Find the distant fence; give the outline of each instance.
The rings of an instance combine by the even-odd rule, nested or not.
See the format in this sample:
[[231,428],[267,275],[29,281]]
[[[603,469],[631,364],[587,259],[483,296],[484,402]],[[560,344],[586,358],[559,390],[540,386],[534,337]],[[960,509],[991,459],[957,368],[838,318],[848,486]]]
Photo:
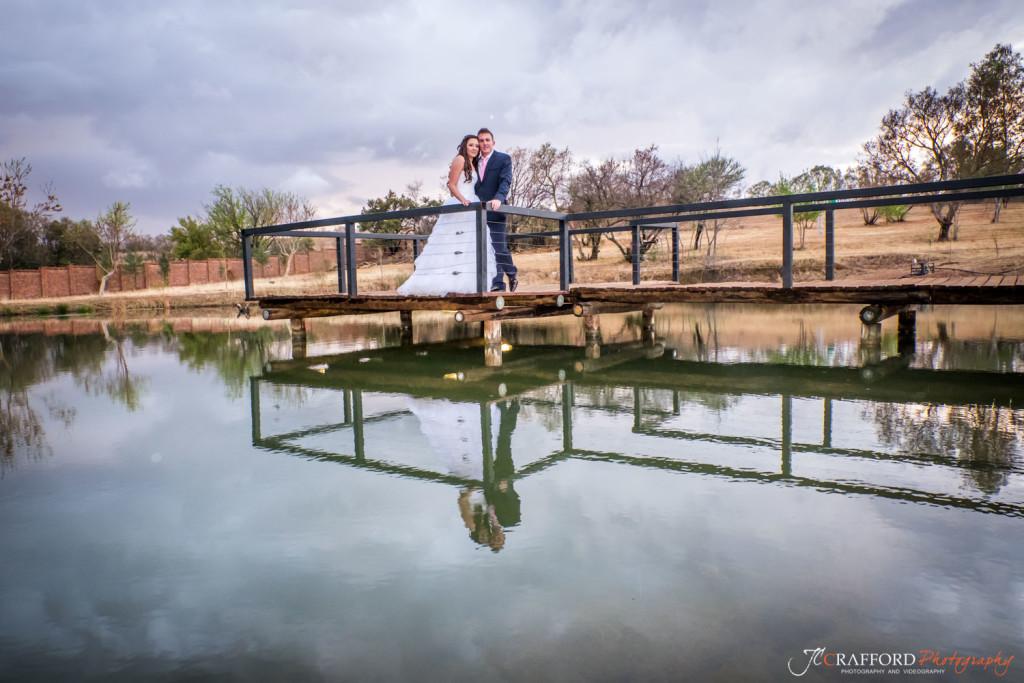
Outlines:
[[[102,274],[97,266],[72,265],[60,267],[45,267],[33,270],[0,271],[0,300],[20,300],[98,294]],[[241,282],[245,279],[243,262],[241,258],[228,259],[222,258],[197,261],[171,261],[167,282],[156,263],[145,263],[142,272],[136,275],[125,274],[121,268],[107,281],[106,292],[123,292],[144,290],[168,286],[177,287],[225,282]],[[336,255],[333,249],[296,254],[293,258],[290,275],[330,270],[337,266]],[[282,277],[286,261],[272,256],[265,267],[254,263],[254,275],[261,278]]]

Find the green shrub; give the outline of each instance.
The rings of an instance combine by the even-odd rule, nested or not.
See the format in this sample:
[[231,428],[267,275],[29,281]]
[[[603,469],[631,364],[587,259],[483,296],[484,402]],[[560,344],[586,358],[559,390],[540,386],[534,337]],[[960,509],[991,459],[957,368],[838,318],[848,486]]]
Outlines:
[[55,311],[57,315],[67,315],[70,311],[70,305],[66,303],[60,303],[55,307]]
[[7,317],[11,317],[15,315],[15,310],[10,307],[5,307],[2,309],[0,309],[0,316]]
[[36,310],[37,315],[44,316],[49,316],[51,313],[51,309],[46,306],[38,306]]
[[79,306],[76,310],[77,313],[81,315],[91,315],[95,312],[93,306],[86,304]]

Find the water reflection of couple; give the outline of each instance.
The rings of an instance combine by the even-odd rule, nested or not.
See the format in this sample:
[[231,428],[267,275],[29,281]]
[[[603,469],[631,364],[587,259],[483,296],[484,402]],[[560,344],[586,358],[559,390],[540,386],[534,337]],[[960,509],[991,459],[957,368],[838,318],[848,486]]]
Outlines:
[[[471,404],[433,400],[409,399],[407,406],[419,420],[421,429],[438,461],[435,465],[427,465],[466,479],[481,481],[484,486],[470,485],[461,489],[458,500],[459,512],[473,540],[496,551],[504,547],[505,529],[519,523],[521,516],[519,497],[514,487],[514,465],[511,446],[513,432],[516,427],[520,405],[518,399],[506,400],[494,405],[484,405],[483,410],[489,426],[491,417],[497,410],[499,425],[493,460],[490,446],[492,434],[482,420],[465,411]],[[481,437],[486,441],[481,454]]]
[[472,539],[496,552],[505,546],[505,528],[518,524],[521,518],[520,499],[514,488],[514,465],[511,448],[511,437],[516,425],[520,406],[517,398],[498,403],[499,419],[499,428],[492,473],[488,477],[485,469],[483,497],[479,496],[479,491],[471,487],[462,491],[459,498],[460,513]]
[[[487,261],[486,272],[491,281],[490,291],[505,291],[508,277],[508,289],[515,291],[518,285],[517,272],[507,246],[505,215],[496,211],[507,199],[512,179],[512,164],[509,155],[494,150],[494,137],[488,129],[484,128],[475,135],[465,135],[449,170],[448,188],[452,196],[445,201],[445,205],[486,202],[488,209],[485,253]],[[414,274],[397,290],[402,295],[441,296],[451,293],[476,293],[476,213],[470,211],[440,215],[426,245],[416,260]]]

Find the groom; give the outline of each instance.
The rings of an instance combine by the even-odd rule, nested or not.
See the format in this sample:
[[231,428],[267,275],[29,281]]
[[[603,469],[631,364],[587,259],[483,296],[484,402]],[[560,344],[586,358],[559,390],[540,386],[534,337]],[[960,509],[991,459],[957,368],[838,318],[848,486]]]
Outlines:
[[506,202],[512,179],[512,168],[510,155],[495,151],[493,134],[486,128],[481,128],[478,133],[481,157],[478,163],[479,179],[475,186],[475,191],[480,200],[488,206],[487,221],[498,272],[493,279],[490,291],[495,292],[506,291],[504,276],[508,274],[508,289],[514,293],[518,285],[517,270],[512,261],[510,252],[507,246],[505,214],[496,212],[501,203]]

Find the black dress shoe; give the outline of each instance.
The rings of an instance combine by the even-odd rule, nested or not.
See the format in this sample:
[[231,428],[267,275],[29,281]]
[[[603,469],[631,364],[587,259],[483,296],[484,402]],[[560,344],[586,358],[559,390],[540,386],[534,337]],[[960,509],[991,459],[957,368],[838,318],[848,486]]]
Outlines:
[[514,276],[509,276],[509,289],[511,292],[515,292],[518,286],[518,278]]
[[490,288],[489,292],[504,292],[506,288],[502,285],[495,285]]

